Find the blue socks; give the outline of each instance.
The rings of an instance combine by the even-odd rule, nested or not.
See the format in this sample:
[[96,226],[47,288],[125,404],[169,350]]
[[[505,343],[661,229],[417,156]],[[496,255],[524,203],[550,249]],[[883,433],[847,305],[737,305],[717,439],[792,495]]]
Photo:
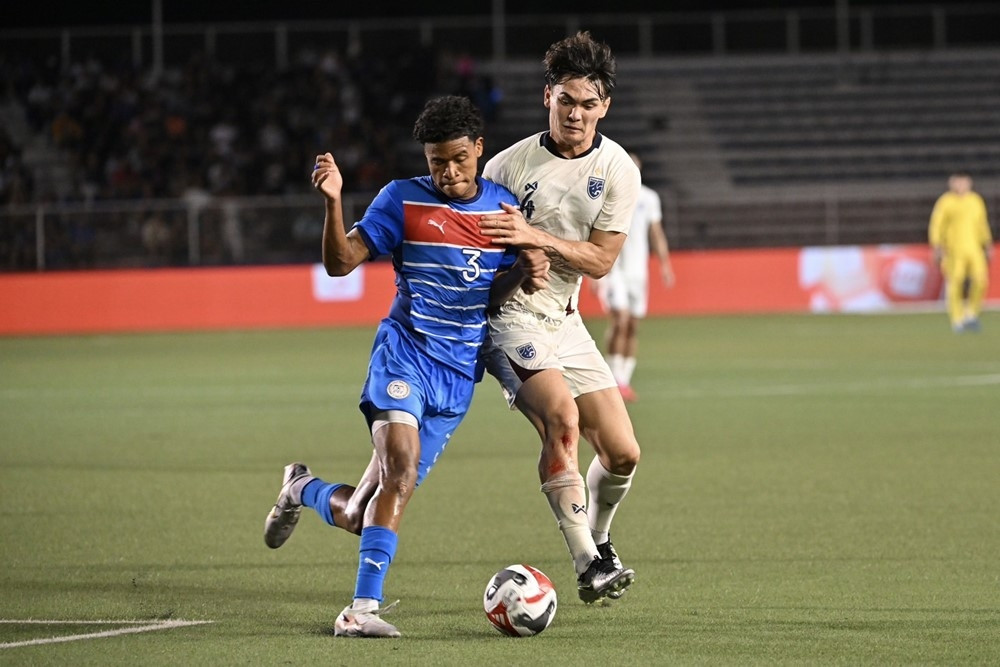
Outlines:
[[[369,526],[362,529],[359,548],[359,562],[355,593],[355,598],[365,598],[383,601],[383,584],[391,562],[395,555],[398,542],[398,535],[390,529],[380,526]],[[344,484],[328,483],[316,477],[301,490],[301,505],[313,508],[328,525],[335,526],[330,503],[330,499],[334,492]]]
[[359,563],[357,579],[354,597],[375,599],[381,602],[383,598],[383,584],[391,562],[396,552],[398,537],[396,533],[389,529],[381,526],[369,526],[362,529],[359,550]]
[[301,496],[302,505],[309,507],[315,510],[326,523],[333,526],[335,525],[330,504],[331,495],[340,487],[344,485],[340,483],[328,483],[318,478],[314,478],[302,489]]

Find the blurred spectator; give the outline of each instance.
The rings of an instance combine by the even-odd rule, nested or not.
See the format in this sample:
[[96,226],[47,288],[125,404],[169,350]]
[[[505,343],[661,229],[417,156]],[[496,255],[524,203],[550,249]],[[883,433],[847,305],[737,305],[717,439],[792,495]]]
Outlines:
[[[427,49],[402,49],[395,55],[348,54],[307,46],[294,56],[289,69],[225,65],[195,51],[185,65],[166,69],[155,82],[147,71],[90,56],[63,66],[55,56],[37,60],[22,58],[14,62],[0,53],[0,87],[20,105],[32,138],[61,152],[60,163],[73,167],[65,193],[51,187],[35,187],[17,168],[13,177],[10,157],[19,153],[7,135],[0,139],[3,156],[3,202],[10,202],[15,190],[18,200],[40,201],[55,198],[84,201],[182,196],[189,180],[179,175],[197,171],[214,194],[246,195],[304,193],[300,171],[288,167],[311,161],[318,147],[342,140],[341,154],[353,153],[356,172],[345,169],[345,189],[370,189],[398,174],[383,171],[396,169],[397,145],[410,139],[403,129],[431,91],[432,53]],[[461,66],[466,73],[474,71],[474,62]],[[370,166],[378,155],[379,171]]]
[[77,148],[79,143],[83,137],[84,131],[80,124],[74,116],[69,110],[63,109],[56,115],[51,124],[51,133],[54,145],[59,148],[73,149]]
[[32,177],[23,163],[20,149],[15,144],[4,126],[0,126],[0,204],[21,204],[28,203],[32,189]]
[[[344,171],[346,192],[373,193],[387,181],[411,173],[410,126],[427,98],[436,92],[435,48],[388,45],[377,54],[304,44],[284,69],[256,64],[226,64],[194,49],[183,63],[167,66],[158,77],[125,58],[101,58],[73,49],[74,61],[65,63],[56,55],[5,54],[0,45],[0,205],[71,203],[92,204],[112,200],[180,199],[186,203],[187,217],[144,213],[113,220],[107,215],[47,215],[44,228],[46,268],[177,264],[195,252],[202,264],[243,263],[266,249],[268,258],[297,261],[314,256],[315,221],[297,220],[293,226],[235,204],[235,197],[313,193],[300,168],[314,159],[319,147],[336,146]],[[7,268],[30,268],[36,263],[33,219],[0,230],[0,259]],[[462,79],[472,95],[476,63],[464,54],[452,63],[452,84]],[[474,91],[487,117],[493,114],[486,89]],[[194,240],[184,230],[191,219],[200,223]]]
[[171,230],[164,220],[161,214],[157,212],[150,212],[143,221],[141,229],[141,238],[143,246],[148,254],[150,265],[155,266],[168,265],[171,258],[172,250],[172,235]]
[[472,90],[470,96],[472,100],[481,110],[486,121],[489,122],[495,121],[498,117],[503,96],[501,90],[490,75],[482,75],[477,78],[475,87]]
[[180,198],[186,202],[189,210],[189,214],[196,215],[211,202],[212,196],[204,186],[204,178],[199,172],[191,173],[187,173],[187,180],[180,194]]
[[228,197],[223,200],[222,209],[222,238],[227,260],[232,263],[239,264],[245,260],[245,246],[241,216],[240,205],[234,198]]

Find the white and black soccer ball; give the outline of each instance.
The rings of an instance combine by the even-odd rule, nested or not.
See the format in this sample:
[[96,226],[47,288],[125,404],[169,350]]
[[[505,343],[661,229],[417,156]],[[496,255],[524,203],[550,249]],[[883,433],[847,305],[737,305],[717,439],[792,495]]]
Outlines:
[[508,636],[519,637],[536,635],[544,630],[552,623],[557,607],[557,598],[555,589],[550,579],[538,569],[522,564],[513,564],[499,571],[491,579],[485,591],[483,601],[487,618],[497,630]]

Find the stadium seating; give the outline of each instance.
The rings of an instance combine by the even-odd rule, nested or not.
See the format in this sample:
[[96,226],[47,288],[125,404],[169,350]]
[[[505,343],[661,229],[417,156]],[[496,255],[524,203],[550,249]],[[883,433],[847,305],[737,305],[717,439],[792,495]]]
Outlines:
[[[954,168],[971,171],[992,212],[1000,207],[1000,50],[943,50],[798,54],[619,58],[619,85],[602,131],[643,156],[645,181],[662,193],[668,232],[674,248],[728,247],[925,241],[928,210]],[[312,85],[323,60],[301,62],[287,72],[227,70],[218,66],[183,69],[151,95],[136,96],[149,108],[116,107],[115,114],[102,114],[92,63],[46,74],[38,63],[4,70],[8,87],[22,94],[20,105],[10,101],[2,108],[8,157],[2,181],[21,185],[2,191],[4,204],[181,197],[193,180],[219,180],[211,190],[237,195],[307,195],[310,189],[299,168],[310,161],[316,143],[347,145],[349,188],[364,194],[388,179],[420,173],[425,167],[422,153],[409,136],[409,123],[423,96],[457,91],[437,80],[394,100],[391,114],[374,90],[392,89],[399,81],[390,76],[373,77],[353,62],[337,63],[321,75],[332,82],[320,115],[315,111]],[[488,116],[486,157],[546,125],[539,60],[514,57],[502,63],[475,63],[495,84],[500,106]],[[223,111],[186,98],[195,70],[206,99],[241,98],[261,91],[238,118],[243,135],[239,174],[226,181],[210,139]],[[280,109],[286,132],[282,150],[268,152],[258,134],[271,109]],[[69,111],[84,119],[81,135],[74,138],[72,123],[61,128],[56,97],[70,100]],[[364,101],[365,114],[349,113],[334,102],[344,97]],[[116,73],[124,90],[135,91],[141,77]],[[185,123],[170,123],[182,110]],[[388,63],[377,72],[396,71]]]
[[[994,50],[832,54],[619,60],[619,87],[602,131],[643,155],[645,181],[660,191],[684,223],[670,231],[680,247],[924,241],[929,208],[943,189],[948,172],[959,167],[973,173],[979,186],[1000,181],[1000,51]],[[536,62],[516,62],[505,65],[503,125],[493,132],[505,142],[516,129],[545,127]]]

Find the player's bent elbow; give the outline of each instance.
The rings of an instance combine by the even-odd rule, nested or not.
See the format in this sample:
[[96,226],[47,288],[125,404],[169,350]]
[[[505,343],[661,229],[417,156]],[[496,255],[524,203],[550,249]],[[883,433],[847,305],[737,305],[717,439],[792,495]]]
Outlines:
[[342,277],[347,275],[351,272],[349,269],[345,269],[343,265],[323,262],[327,275],[331,277]]
[[604,252],[599,254],[596,258],[596,265],[592,271],[587,274],[592,278],[598,280],[608,275],[613,267],[618,256],[618,252],[610,256],[609,253]]
[[328,276],[333,277],[342,277],[348,275],[358,266],[359,262],[350,260],[342,257],[323,257],[323,264]]
[[345,239],[338,240],[333,236],[324,236],[321,255],[323,265],[328,275],[332,277],[341,277],[349,274],[369,257],[369,250],[353,230]]
[[603,263],[594,270],[587,273],[589,277],[595,280],[599,280],[607,275],[610,271],[614,263],[613,261],[609,262]]

